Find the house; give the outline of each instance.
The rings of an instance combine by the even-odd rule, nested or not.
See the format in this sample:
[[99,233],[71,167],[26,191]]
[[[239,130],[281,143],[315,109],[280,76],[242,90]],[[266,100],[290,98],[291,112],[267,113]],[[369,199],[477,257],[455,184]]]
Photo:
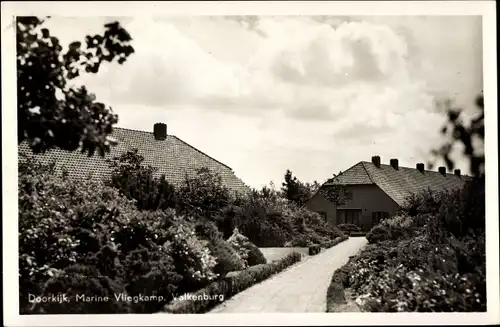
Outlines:
[[456,189],[462,187],[470,177],[461,175],[460,170],[456,169],[453,174],[447,173],[445,167],[439,167],[438,172],[426,170],[423,163],[418,163],[415,168],[400,167],[397,159],[391,159],[389,165],[381,164],[379,156],[373,156],[371,162],[361,161],[321,186],[320,190],[324,190],[333,185],[342,185],[351,193],[352,198],[343,205],[338,205],[326,199],[322,192],[318,191],[308,201],[305,205],[309,210],[320,213],[330,223],[336,225],[346,223],[351,223],[357,225],[367,231],[382,219],[394,215],[404,204],[406,199],[410,194],[429,189],[436,191]]
[[[59,149],[52,149],[36,156],[43,162],[56,162],[56,167],[60,169],[64,167],[68,170],[70,178],[79,179],[86,178],[90,173],[95,178],[104,178],[110,175],[111,171],[107,159],[111,159],[135,148],[138,149],[138,154],[144,156],[144,164],[157,168],[156,175],[165,175],[167,180],[174,185],[178,185],[185,180],[186,175],[192,178],[196,173],[196,169],[205,167],[221,176],[223,184],[231,190],[242,193],[248,191],[249,187],[240,179],[236,176],[231,168],[204,153],[173,135],[167,134],[167,125],[163,123],[155,123],[152,132],[135,130],[115,127],[110,135],[118,141],[117,146],[112,146],[110,151],[104,158],[96,154],[91,157],[78,151],[71,152]],[[26,142],[19,144],[19,154],[33,154]]]

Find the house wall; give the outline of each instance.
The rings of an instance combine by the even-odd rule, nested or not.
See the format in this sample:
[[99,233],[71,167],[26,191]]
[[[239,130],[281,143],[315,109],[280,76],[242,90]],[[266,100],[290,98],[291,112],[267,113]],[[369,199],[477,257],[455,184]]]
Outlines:
[[[367,231],[372,227],[372,212],[382,211],[387,212],[392,216],[399,210],[399,205],[377,186],[373,184],[370,185],[346,185],[347,189],[352,193],[352,200],[348,201],[344,206],[339,206],[338,209],[362,209],[362,216],[360,220],[363,229]],[[322,212],[326,213],[326,218],[329,223],[336,225],[340,222],[337,221],[337,206],[333,203],[329,201],[322,195],[319,192],[309,200],[306,205],[307,208],[312,211],[321,213]]]

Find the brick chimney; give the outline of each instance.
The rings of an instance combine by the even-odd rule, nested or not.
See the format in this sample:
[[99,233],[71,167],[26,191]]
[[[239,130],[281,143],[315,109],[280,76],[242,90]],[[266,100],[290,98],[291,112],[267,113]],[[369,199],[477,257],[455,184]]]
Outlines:
[[446,176],[446,167],[442,166],[438,168],[439,172],[440,173],[444,176]]
[[422,173],[424,173],[425,167],[424,163],[417,163],[416,168],[418,170]]
[[461,170],[459,169],[455,169],[454,172],[455,175],[459,177],[461,176]]
[[371,161],[376,167],[380,168],[381,160],[380,156],[376,155],[378,156],[372,156]]
[[400,169],[399,168],[398,161],[398,159],[393,158],[395,159],[390,159],[390,165],[396,170]]
[[154,131],[153,131],[155,139],[158,140],[165,140],[167,135],[167,125],[163,123],[158,123],[154,124]]

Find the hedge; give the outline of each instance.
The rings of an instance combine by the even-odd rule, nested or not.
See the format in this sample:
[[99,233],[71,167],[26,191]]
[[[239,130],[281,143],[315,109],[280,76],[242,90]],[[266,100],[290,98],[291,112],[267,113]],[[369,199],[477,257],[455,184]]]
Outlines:
[[344,287],[347,281],[348,275],[346,266],[336,270],[332,277],[331,282],[327,290],[327,312],[335,312],[335,307],[346,302],[345,296]]
[[315,255],[320,253],[322,249],[327,249],[332,247],[348,239],[349,237],[345,235],[342,237],[338,237],[331,241],[325,242],[319,245],[315,244],[309,247],[309,254],[310,256]]
[[326,249],[329,248],[330,248],[348,239],[350,237],[346,235],[343,235],[345,236],[335,238],[334,240],[321,244],[321,247]]
[[300,261],[302,257],[299,253],[293,252],[279,260],[266,264],[261,264],[250,267],[240,272],[229,274],[220,280],[212,283],[208,286],[193,293],[188,293],[174,299],[163,308],[162,312],[178,314],[195,313],[205,313],[217,305],[238,293],[260,282]]

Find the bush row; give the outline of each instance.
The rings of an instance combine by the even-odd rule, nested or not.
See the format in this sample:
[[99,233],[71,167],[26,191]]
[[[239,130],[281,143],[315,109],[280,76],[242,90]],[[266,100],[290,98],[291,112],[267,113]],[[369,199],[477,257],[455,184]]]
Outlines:
[[335,272],[327,294],[328,310],[334,312],[335,305],[344,301],[344,287],[348,287],[356,297],[356,302],[363,311],[380,312],[406,312],[410,311],[429,312],[444,312],[459,311],[478,312],[486,310],[485,241],[484,210],[485,198],[484,176],[466,183],[461,190],[437,193],[429,191],[410,197],[408,206],[399,215],[383,221],[372,229],[366,236],[370,244],[357,255],[351,258],[343,268]]
[[327,249],[332,247],[348,239],[349,237],[345,235],[344,236],[335,238],[334,240],[323,243],[319,245],[317,244],[310,246],[308,250],[309,251],[309,255],[315,255],[321,252],[322,249]]
[[[223,238],[213,221],[180,214],[173,209],[155,210],[140,210],[135,201],[124,198],[117,189],[89,179],[81,182],[71,181],[62,174],[56,173],[53,165],[43,165],[32,159],[20,163],[19,192],[19,243],[20,303],[21,313],[108,313],[127,312],[144,313],[157,311],[177,293],[194,291],[217,279],[222,278],[229,272],[265,262],[265,258],[257,247],[247,241],[238,248]],[[44,294],[66,294],[72,301],[68,303],[34,303],[30,297]],[[126,297],[147,296],[152,301],[126,301],[114,299],[114,294],[121,294]],[[76,300],[77,295],[91,296],[110,299],[104,302]],[[242,248],[249,250],[247,256],[242,258],[238,252]]]
[[293,252],[280,259],[267,264],[262,264],[250,267],[242,271],[227,275],[226,277],[213,283],[208,286],[193,293],[183,295],[173,300],[163,308],[163,312],[179,314],[194,313],[204,313],[215,307],[215,306],[257,283],[258,283],[300,261],[302,257],[299,253]]
[[279,196],[276,191],[266,188],[259,191],[254,190],[244,195],[233,194],[224,186],[220,177],[206,169],[198,170],[196,176],[188,177],[182,185],[174,187],[167,182],[164,177],[155,177],[155,170],[151,167],[143,164],[144,159],[134,149],[109,162],[113,169],[113,176],[108,183],[119,190],[128,198],[136,200],[139,207],[145,210],[153,210],[169,208],[174,208],[177,212],[197,217],[202,217],[214,222],[225,238],[230,237],[235,227],[254,244],[259,247],[305,247],[315,244],[319,244],[344,234],[335,227],[330,225],[316,213],[311,212]]

